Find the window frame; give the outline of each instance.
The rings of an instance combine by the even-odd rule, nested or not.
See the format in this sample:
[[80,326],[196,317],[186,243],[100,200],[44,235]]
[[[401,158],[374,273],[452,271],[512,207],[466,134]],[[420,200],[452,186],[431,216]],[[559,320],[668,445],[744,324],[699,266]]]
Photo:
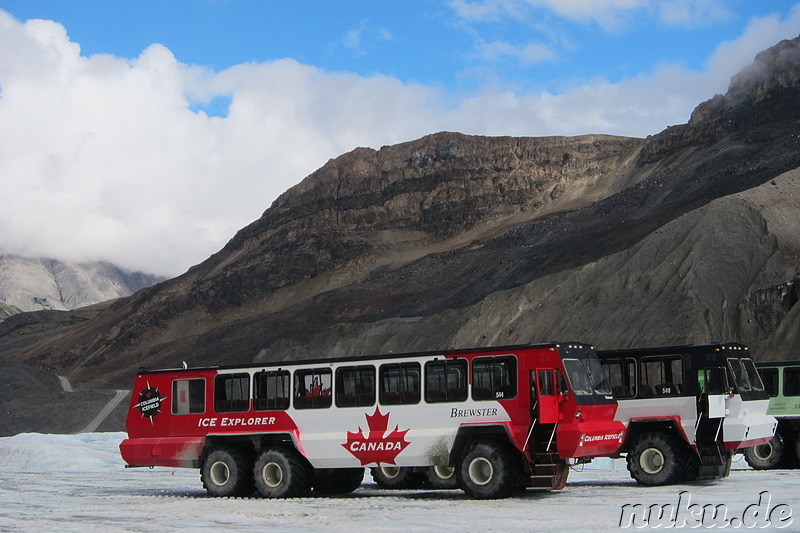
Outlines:
[[[483,356],[474,358],[471,362],[471,376],[472,382],[471,393],[473,401],[497,401],[517,398],[519,386],[517,358],[513,355],[498,355],[496,356]],[[485,365],[489,371],[479,371],[477,367]],[[508,378],[508,384],[498,384],[498,381],[504,381]],[[481,387],[476,386],[480,379]],[[486,395],[483,395],[483,389],[486,389]],[[485,381],[488,387],[483,387]]]
[[[289,408],[291,401],[292,392],[291,381],[291,375],[289,371],[284,369],[278,369],[276,370],[262,370],[254,373],[253,378],[252,391],[253,409],[256,411],[285,410]],[[269,380],[265,384],[261,380],[262,377],[268,380],[273,377],[277,378],[274,397],[269,397]],[[285,392],[285,396],[278,395],[278,389],[277,385],[280,381]],[[265,395],[261,396],[262,390],[262,386],[266,387]]]
[[[294,370],[293,382],[294,382],[292,395],[294,408],[299,410],[304,409],[324,409],[332,407],[333,403],[332,384],[333,386],[333,373],[330,367],[314,367],[316,368],[298,369]],[[310,391],[306,385],[305,378],[311,376],[310,386],[312,387]],[[318,382],[314,382],[316,378],[320,378]],[[314,388],[319,387],[318,393]]]
[[[684,358],[680,353],[668,354],[642,357],[639,361],[638,385],[640,398],[674,397],[681,396],[686,387]],[[660,363],[659,382],[650,383],[651,372],[647,366],[657,362]],[[676,380],[676,369],[672,367],[678,362],[677,376],[680,380]],[[674,385],[675,390],[671,390]]]
[[[418,362],[405,362],[403,363],[388,363],[380,366],[378,372],[378,400],[381,405],[415,405],[420,403],[422,398],[422,365]],[[393,377],[386,374],[397,370],[396,385],[396,390],[386,390],[391,388],[386,386],[387,382]],[[407,387],[410,378],[413,383],[413,372],[416,372],[416,387]],[[397,394],[397,401],[390,401],[388,394]]]
[[[429,361],[425,363],[425,380],[424,395],[426,403],[443,403],[447,402],[451,403],[467,401],[469,394],[468,379],[469,367],[467,359],[455,358],[457,359],[440,359]],[[434,367],[443,367],[445,384],[444,395],[440,397],[441,388],[432,389],[430,386],[431,370]],[[461,375],[460,380],[463,382],[463,387],[450,387],[451,368],[454,371],[459,370]],[[451,391],[460,391],[459,395],[454,397]],[[458,385],[462,385],[462,383],[457,383]]]
[[[218,413],[228,413],[245,412],[250,409],[250,401],[251,397],[250,390],[251,375],[246,372],[237,372],[235,373],[225,373],[217,374],[214,378],[214,392],[213,399],[214,411]],[[227,383],[237,380],[240,384],[245,384],[246,390],[243,398],[236,398],[233,393],[236,392],[232,385],[230,397],[228,398]],[[223,400],[220,396],[220,382],[226,382],[224,386],[226,395]],[[230,403],[230,409],[226,407],[225,403]],[[242,392],[242,388],[239,386],[238,392]]]
[[[356,365],[337,367],[335,374],[334,399],[336,406],[341,408],[358,407],[367,407],[375,405],[377,400],[376,381],[376,369],[374,365],[371,364],[367,365]],[[350,387],[349,381],[352,381],[353,392],[352,393],[352,402],[350,401],[351,393],[344,391]],[[363,385],[371,383],[371,387],[366,387]],[[353,376],[349,376],[350,372]]]
[[[181,416],[195,414],[204,414],[206,411],[206,398],[207,394],[206,387],[206,378],[175,378],[172,382],[172,391],[171,414]],[[195,401],[192,388],[191,381],[200,385],[199,389],[201,393],[202,409],[198,410],[193,410],[192,405]],[[180,395],[177,386],[178,382],[185,382],[189,383],[187,390],[189,397],[187,401],[183,402],[180,401]],[[178,408],[181,404],[189,404],[189,412],[180,412]]]

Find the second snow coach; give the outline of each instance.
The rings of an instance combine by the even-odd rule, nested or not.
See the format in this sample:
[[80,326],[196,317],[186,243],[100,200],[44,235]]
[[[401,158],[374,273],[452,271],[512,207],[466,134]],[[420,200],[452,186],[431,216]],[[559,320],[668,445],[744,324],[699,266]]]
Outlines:
[[619,452],[627,454],[627,465],[632,478],[644,485],[663,485],[703,478],[725,477],[729,474],[732,454],[738,450],[766,443],[773,437],[777,423],[775,418],[767,414],[768,397],[747,347],[738,343],[671,346],[602,351],[598,353],[608,379],[619,401],[617,416],[627,427],[627,436]]
[[617,403],[608,387],[602,385],[602,370],[593,347],[578,343],[527,345],[238,366],[138,371],[126,424],[128,436],[119,447],[128,466],[199,467],[204,488],[213,496],[246,496],[256,492],[264,497],[295,497],[313,490],[319,493],[346,493],[359,487],[366,467],[373,467],[390,479],[424,474],[435,487],[458,487],[474,499],[503,498],[526,488],[549,490],[564,488],[568,472],[566,458],[601,456],[618,449],[625,436],[625,425],[614,419]]

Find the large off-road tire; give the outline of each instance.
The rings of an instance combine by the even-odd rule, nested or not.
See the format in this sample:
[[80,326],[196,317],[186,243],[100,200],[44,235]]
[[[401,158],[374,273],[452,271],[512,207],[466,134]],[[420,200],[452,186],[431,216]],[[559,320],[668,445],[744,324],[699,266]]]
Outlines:
[[264,449],[260,454],[255,463],[253,474],[257,491],[261,496],[269,498],[288,498],[306,495],[311,489],[313,477],[313,470],[304,458],[293,449],[282,447]]
[[485,440],[474,442],[467,446],[461,456],[456,472],[459,487],[470,497],[476,499],[493,499],[509,497],[516,492],[520,484],[520,477],[523,472],[521,459],[517,451],[506,444],[498,441]]
[[427,484],[434,489],[458,489],[459,487],[456,472],[454,467],[446,466],[431,466],[426,471]]
[[800,468],[800,434],[795,435],[795,454],[794,463],[795,467],[796,467]]
[[374,481],[380,488],[393,490],[404,489],[415,489],[421,487],[425,480],[424,474],[417,472],[411,467],[400,467],[387,465],[371,469],[371,474]]
[[656,486],[674,484],[692,478],[692,470],[695,463],[691,450],[681,441],[672,435],[659,432],[648,432],[639,436],[627,457],[627,464],[631,477],[643,485]]
[[746,462],[754,469],[759,470],[765,470],[777,468],[783,464],[785,460],[786,450],[783,439],[780,435],[775,435],[765,444],[748,448],[744,452]]
[[316,493],[332,495],[337,494],[344,494],[352,492],[360,486],[364,477],[364,468],[345,468],[343,469],[315,469],[314,476],[313,488]]
[[723,467],[722,471],[721,478],[725,478],[729,477],[731,472],[733,460],[733,452],[724,452],[727,454],[723,458],[724,464],[723,462]]
[[209,451],[201,465],[201,480],[204,487],[210,495],[220,497],[249,496],[254,492],[254,482],[252,474],[252,463],[247,454],[234,448],[219,448]]

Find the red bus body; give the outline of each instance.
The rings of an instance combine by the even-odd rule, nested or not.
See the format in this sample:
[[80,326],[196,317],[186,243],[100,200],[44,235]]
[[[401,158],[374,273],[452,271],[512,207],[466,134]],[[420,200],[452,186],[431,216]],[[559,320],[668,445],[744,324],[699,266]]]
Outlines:
[[[457,469],[463,453],[477,440],[506,443],[520,457],[525,476],[536,477],[536,464],[544,462],[542,452],[562,459],[608,455],[616,452],[625,436],[625,424],[614,420],[618,404],[609,391],[593,391],[588,361],[600,368],[592,347],[576,343],[517,346],[258,365],[141,371],[136,376],[126,426],[128,437],[120,445],[121,456],[131,466],[203,467],[204,459],[214,448],[236,448],[249,461],[275,446],[291,447],[315,470],[391,466],[417,468],[448,466]],[[554,488],[562,487],[567,475],[564,467]]]

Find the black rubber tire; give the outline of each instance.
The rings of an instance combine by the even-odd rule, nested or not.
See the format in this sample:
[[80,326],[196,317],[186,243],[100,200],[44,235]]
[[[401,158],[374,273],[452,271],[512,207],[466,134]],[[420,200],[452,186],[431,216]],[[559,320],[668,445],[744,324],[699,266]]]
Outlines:
[[795,468],[800,468],[800,433],[795,436],[796,445],[795,443],[795,455],[794,462]]
[[426,471],[426,475],[427,483],[432,489],[443,490],[458,489],[459,487],[455,468],[446,466],[431,466]]
[[780,467],[784,463],[786,450],[783,439],[780,435],[775,435],[768,443],[758,446],[747,448],[744,453],[746,462],[755,470],[766,470]]
[[639,436],[627,457],[627,464],[631,477],[641,484],[649,486],[658,486],[674,484],[692,478],[692,470],[695,463],[692,452],[685,443],[672,435],[659,432],[648,432]]
[[209,451],[203,460],[201,468],[201,482],[209,495],[219,497],[228,497],[251,496],[254,490],[254,482],[252,474],[252,462],[244,452],[233,448],[220,448]]
[[364,468],[345,468],[341,469],[315,469],[314,476],[313,488],[315,492],[329,495],[350,493],[360,487],[364,477]]
[[255,463],[253,473],[256,489],[261,496],[268,498],[289,498],[301,496],[307,494],[311,489],[313,477],[313,470],[306,460],[298,453],[292,449],[280,447],[266,449],[260,453]]
[[375,468],[371,468],[371,475],[376,484],[381,488],[390,490],[411,489],[416,489],[422,486],[426,478],[424,474],[416,471],[411,467],[397,467],[389,465]]
[[722,471],[721,478],[725,478],[729,477],[732,468],[733,458],[733,452],[725,452],[727,457],[724,457],[724,467]]
[[523,470],[519,453],[508,445],[497,441],[486,440],[474,442],[467,446],[461,456],[456,472],[459,487],[470,497],[476,499],[491,499],[506,498],[517,492]]

